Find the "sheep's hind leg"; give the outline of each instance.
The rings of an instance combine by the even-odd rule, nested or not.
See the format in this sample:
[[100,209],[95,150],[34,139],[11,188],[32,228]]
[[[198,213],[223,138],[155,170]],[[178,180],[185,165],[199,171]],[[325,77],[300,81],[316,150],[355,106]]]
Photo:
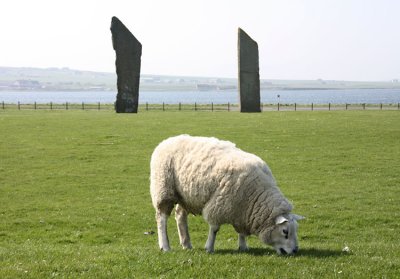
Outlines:
[[239,251],[248,251],[249,248],[248,247],[246,241],[246,236],[243,234],[239,234],[238,242],[239,244]]
[[169,241],[167,233],[167,221],[172,209],[168,208],[168,210],[163,210],[157,209],[156,215],[157,225],[158,235],[158,239],[160,250],[164,251],[168,251],[170,250]]
[[213,253],[214,251],[214,246],[217,232],[218,232],[220,226],[218,225],[212,225],[210,224],[209,232],[207,241],[205,247],[206,251],[210,253]]
[[183,249],[192,249],[192,247],[189,234],[187,218],[188,218],[188,214],[186,210],[181,206],[178,204],[175,209],[175,217],[177,224],[180,242],[181,246],[182,245]]

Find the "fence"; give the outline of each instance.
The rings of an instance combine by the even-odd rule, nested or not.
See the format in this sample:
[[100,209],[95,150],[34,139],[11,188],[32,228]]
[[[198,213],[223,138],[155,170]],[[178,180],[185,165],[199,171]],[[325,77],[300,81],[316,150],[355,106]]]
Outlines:
[[114,110],[114,104],[101,104],[100,102],[96,103],[68,103],[68,102],[60,104],[51,102],[46,104],[40,103],[27,104],[18,102],[17,104],[10,104],[3,102],[0,105],[0,109],[5,110],[9,109],[26,110],[83,110]]
[[[329,111],[334,110],[400,110],[400,103],[394,104],[331,104],[332,103],[324,104],[295,104],[278,104],[261,104],[261,111],[304,111],[325,110]],[[88,103],[69,103],[57,104],[52,102],[45,104],[38,103],[26,104],[21,103],[13,104],[2,102],[0,105],[0,110],[81,110],[114,110],[114,104]],[[164,111],[239,111],[239,105],[230,103],[224,104],[216,104],[212,103],[206,104],[188,104],[184,103],[172,104],[168,104],[164,103],[160,104],[139,104],[139,111],[161,110]]]

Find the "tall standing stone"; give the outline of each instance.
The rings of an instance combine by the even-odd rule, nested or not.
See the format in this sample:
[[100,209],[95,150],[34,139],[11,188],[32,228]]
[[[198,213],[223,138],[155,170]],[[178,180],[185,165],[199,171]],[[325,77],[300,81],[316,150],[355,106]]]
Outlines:
[[239,88],[240,112],[261,112],[260,103],[260,89],[259,66],[258,44],[247,34],[243,30],[239,28],[238,33],[238,48]]
[[141,63],[142,45],[117,17],[112,17],[111,28],[113,47],[116,53],[116,62],[117,84],[118,90],[115,108],[117,113],[137,113],[138,108],[140,73]]

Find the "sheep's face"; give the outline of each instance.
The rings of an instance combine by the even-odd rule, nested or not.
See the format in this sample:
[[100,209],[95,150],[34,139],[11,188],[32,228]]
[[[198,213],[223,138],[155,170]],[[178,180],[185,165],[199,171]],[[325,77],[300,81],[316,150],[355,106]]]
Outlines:
[[298,249],[297,232],[298,225],[296,221],[305,218],[299,215],[291,214],[282,216],[278,216],[275,221],[275,227],[270,231],[269,235],[264,238],[266,242],[274,247],[278,254],[283,255],[289,255],[297,253]]

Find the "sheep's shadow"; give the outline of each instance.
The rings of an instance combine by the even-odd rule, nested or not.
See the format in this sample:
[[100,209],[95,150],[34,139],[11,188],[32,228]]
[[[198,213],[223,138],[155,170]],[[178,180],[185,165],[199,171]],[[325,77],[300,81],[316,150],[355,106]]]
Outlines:
[[320,249],[312,248],[306,248],[304,249],[300,249],[298,253],[296,254],[299,256],[313,258],[321,258],[336,257],[334,258],[340,257],[347,256],[350,254],[346,252],[344,252],[341,250]]
[[[303,248],[305,249],[300,249],[298,253],[294,255],[293,257],[302,257],[317,258],[340,257],[345,256],[350,254],[339,250],[318,249],[312,248]],[[274,250],[267,248],[251,248],[247,251],[242,251],[231,249],[219,249],[215,250],[214,254],[246,254],[256,256],[267,256],[276,255],[276,252]],[[288,256],[283,256],[284,258]]]

